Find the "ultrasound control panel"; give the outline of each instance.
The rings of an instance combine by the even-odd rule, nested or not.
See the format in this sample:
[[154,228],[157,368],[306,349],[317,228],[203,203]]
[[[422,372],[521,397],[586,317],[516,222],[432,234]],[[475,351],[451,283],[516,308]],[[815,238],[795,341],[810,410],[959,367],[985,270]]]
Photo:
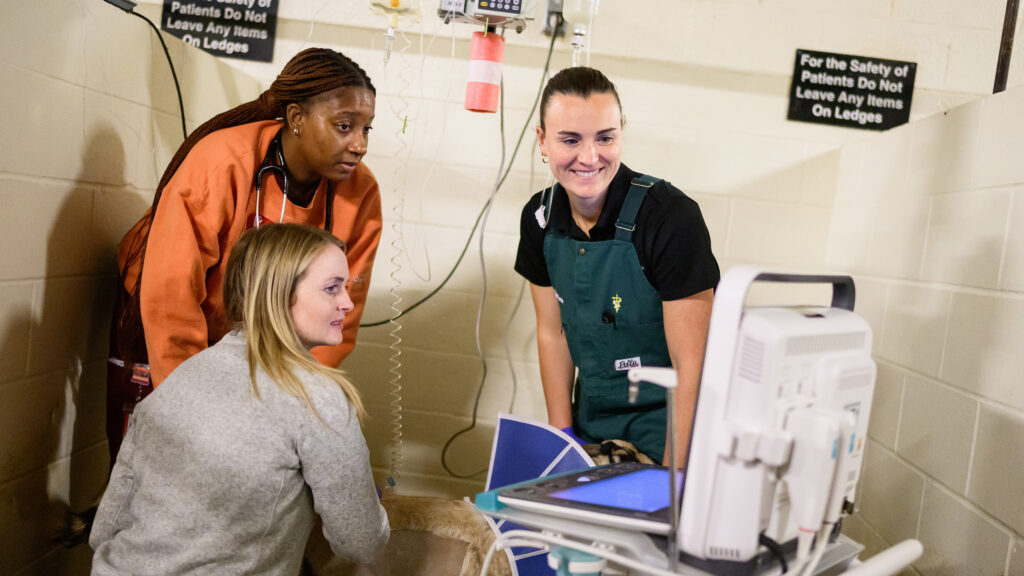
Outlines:
[[[515,485],[498,490],[498,501],[506,505],[546,513],[595,521],[610,521],[614,516],[629,521],[631,526],[660,533],[668,530],[670,519],[669,470],[664,467],[632,463],[617,463]],[[677,488],[682,485],[682,472],[677,478]]]

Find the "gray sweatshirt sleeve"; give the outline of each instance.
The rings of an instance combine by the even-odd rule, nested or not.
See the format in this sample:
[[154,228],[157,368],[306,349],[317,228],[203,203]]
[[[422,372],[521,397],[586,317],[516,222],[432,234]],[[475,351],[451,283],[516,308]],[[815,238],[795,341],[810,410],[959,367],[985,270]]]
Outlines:
[[128,513],[134,493],[135,480],[132,465],[137,427],[133,421],[124,439],[109,481],[98,508],[90,533],[89,542],[92,549],[97,550],[103,543],[112,539],[116,533],[125,528],[128,522]]
[[386,513],[377,497],[372,476],[367,446],[355,414],[340,390],[331,385],[329,389],[311,386],[309,391],[323,423],[311,414],[306,419],[296,443],[305,481],[311,488],[315,509],[322,519],[324,536],[337,556],[361,563],[369,563],[389,539],[390,529]]

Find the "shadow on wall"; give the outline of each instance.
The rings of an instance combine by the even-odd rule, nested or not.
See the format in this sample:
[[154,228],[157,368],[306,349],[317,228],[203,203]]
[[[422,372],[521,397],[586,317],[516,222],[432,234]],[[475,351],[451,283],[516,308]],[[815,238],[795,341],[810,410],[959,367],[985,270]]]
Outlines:
[[[92,552],[86,544],[70,550],[57,547],[53,540],[63,525],[65,509],[83,510],[94,504],[106,485],[108,465],[105,430],[106,357],[113,295],[115,247],[97,227],[94,213],[104,191],[77,189],[66,195],[47,237],[46,271],[42,289],[34,302],[35,315],[17,317],[0,342],[0,356],[16,353],[23,337],[31,340],[28,358],[29,378],[12,386],[24,386],[23,405],[14,417],[23,421],[13,428],[19,433],[7,441],[15,477],[23,475],[0,493],[0,505],[12,507],[0,546],[0,574],[88,574]],[[122,182],[126,155],[119,135],[110,127],[97,128],[86,140],[84,156],[101,156],[110,164],[105,171],[118,175],[113,181]],[[118,211],[125,213],[124,200],[119,201]],[[138,214],[146,209],[139,199]],[[77,240],[85,246],[73,246]]]

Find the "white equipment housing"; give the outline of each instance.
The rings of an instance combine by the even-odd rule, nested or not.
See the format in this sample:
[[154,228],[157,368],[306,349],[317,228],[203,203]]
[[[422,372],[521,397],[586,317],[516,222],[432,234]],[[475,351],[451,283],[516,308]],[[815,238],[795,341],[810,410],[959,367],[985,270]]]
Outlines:
[[[750,267],[730,268],[717,288],[687,468],[678,541],[684,552],[702,559],[746,561],[758,553],[761,532],[781,543],[797,537],[797,512],[807,514],[791,505],[787,488],[801,487],[792,500],[806,508],[808,502],[818,503],[817,521],[837,519],[841,508],[852,503],[862,461],[876,371],[871,355],[871,328],[853,312],[853,282],[849,277],[768,275]],[[744,308],[747,292],[754,281],[833,284],[833,307],[792,307]],[[823,451],[825,467],[799,469],[818,437],[808,434],[807,415],[827,423],[834,432]]]

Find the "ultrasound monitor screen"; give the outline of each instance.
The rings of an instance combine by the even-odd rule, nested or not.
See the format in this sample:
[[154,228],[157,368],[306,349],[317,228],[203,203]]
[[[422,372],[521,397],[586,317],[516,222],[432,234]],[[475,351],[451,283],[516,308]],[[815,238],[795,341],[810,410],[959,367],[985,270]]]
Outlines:
[[[670,499],[668,481],[669,472],[665,469],[651,468],[577,485],[571,488],[549,494],[551,498],[643,512],[653,512],[668,507]],[[681,486],[682,474],[680,471],[677,481],[677,487]]]

